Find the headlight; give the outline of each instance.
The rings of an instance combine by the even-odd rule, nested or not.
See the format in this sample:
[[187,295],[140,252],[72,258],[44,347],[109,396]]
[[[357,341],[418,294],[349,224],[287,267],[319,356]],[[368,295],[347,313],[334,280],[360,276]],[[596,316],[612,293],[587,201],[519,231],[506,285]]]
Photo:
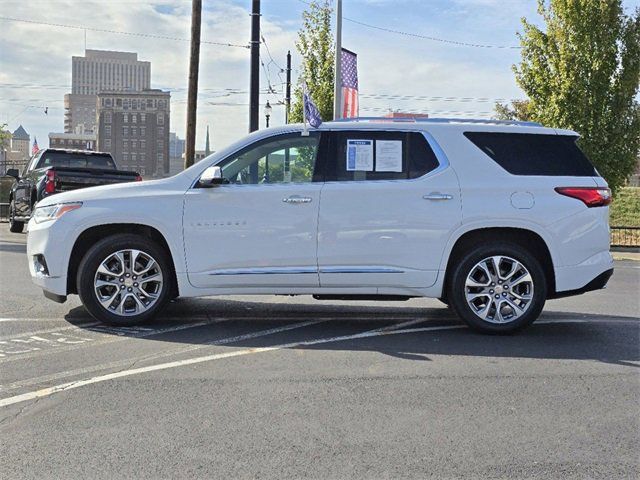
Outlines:
[[35,223],[41,223],[54,220],[58,218],[64,214],[70,211],[80,208],[82,205],[82,203],[69,203],[67,204],[57,204],[49,206],[37,207],[34,212],[33,217]]

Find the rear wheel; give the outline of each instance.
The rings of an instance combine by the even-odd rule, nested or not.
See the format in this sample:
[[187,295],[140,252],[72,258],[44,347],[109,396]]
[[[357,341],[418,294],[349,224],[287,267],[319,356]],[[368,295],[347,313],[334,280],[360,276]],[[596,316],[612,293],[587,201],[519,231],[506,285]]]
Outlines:
[[85,307],[93,317],[103,322],[118,325],[129,325],[140,324],[153,318],[169,299],[173,291],[170,264],[166,252],[154,242],[138,235],[118,234],[104,239],[94,245],[86,254],[79,265],[77,281],[79,295]]
[[460,259],[453,269],[447,288],[447,297],[453,310],[473,329],[486,333],[510,333],[526,327],[538,318],[546,301],[547,287],[544,272],[538,260],[525,249],[517,245],[505,243],[477,247]]
[[17,233],[21,233],[24,228],[24,222],[18,221],[15,220],[15,202],[12,200],[9,207],[9,228],[10,232]]

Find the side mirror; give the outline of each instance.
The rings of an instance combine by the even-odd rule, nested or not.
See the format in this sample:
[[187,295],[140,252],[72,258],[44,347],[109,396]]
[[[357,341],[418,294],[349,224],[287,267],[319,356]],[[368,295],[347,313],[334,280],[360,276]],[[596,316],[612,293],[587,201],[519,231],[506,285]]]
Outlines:
[[6,172],[6,175],[15,178],[17,181],[19,178],[19,170],[14,168],[10,169],[9,168]]
[[198,186],[202,188],[210,188],[229,182],[223,178],[222,171],[219,166],[211,166],[206,169],[202,174],[198,182]]

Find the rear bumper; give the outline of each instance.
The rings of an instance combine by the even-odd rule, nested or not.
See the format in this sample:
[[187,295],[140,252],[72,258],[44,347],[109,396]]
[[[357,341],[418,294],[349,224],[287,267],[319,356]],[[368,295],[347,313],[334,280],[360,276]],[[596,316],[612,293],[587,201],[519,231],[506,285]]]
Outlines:
[[566,266],[555,266],[555,282],[556,286],[555,290],[559,294],[563,292],[570,291],[581,290],[588,284],[597,277],[606,272],[613,269],[614,264],[612,256],[608,249],[595,254],[578,264]]
[[606,288],[607,283],[612,276],[614,272],[614,268],[610,268],[612,269],[607,270],[596,277],[584,286],[580,288],[572,290],[568,290],[554,293],[554,294],[549,296],[549,299],[561,298],[571,296],[579,295],[587,292]]

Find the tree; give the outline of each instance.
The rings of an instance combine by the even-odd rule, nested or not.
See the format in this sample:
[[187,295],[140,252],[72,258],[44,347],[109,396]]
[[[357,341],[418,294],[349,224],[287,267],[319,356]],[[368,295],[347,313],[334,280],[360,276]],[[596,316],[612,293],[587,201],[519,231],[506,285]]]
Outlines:
[[495,105],[495,110],[497,119],[502,120],[512,120],[531,121],[531,115],[529,111],[529,100],[512,100],[511,106],[497,102]]
[[5,150],[9,148],[11,139],[11,133],[6,129],[8,124],[4,123],[6,124],[0,124],[0,150]]
[[299,32],[296,47],[302,58],[301,71],[297,81],[297,86],[294,93],[294,100],[290,117],[290,122],[303,122],[302,85],[306,83],[309,94],[320,111],[323,120],[333,120],[334,67],[335,50],[331,28],[331,11],[330,0],[319,1],[315,0],[310,2],[308,9],[303,12],[303,25]]
[[640,81],[640,8],[630,16],[625,15],[621,0],[539,0],[538,11],[544,20],[546,32],[522,18],[524,31],[519,36],[522,49],[522,59],[519,65],[513,67],[517,82],[529,98],[525,108],[512,108],[513,115],[540,122],[549,127],[573,129],[581,134],[580,146],[615,191],[633,171],[640,146],[640,108],[637,98]]

